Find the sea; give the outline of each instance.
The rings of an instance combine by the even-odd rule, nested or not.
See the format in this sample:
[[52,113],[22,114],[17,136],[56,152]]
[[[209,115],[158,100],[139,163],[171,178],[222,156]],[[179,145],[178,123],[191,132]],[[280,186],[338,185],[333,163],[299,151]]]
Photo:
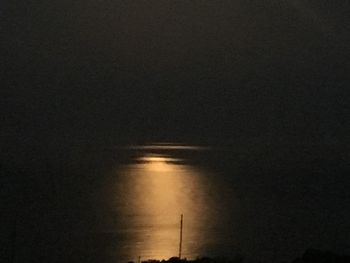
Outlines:
[[256,142],[238,147],[221,145],[214,146],[167,142],[150,143],[92,148],[73,147],[69,150],[54,153],[48,159],[44,156],[31,159],[37,165],[18,167],[14,176],[3,179],[2,196],[3,203],[2,244],[4,256],[15,262],[136,262],[152,259],[162,260],[177,257],[192,259],[205,256],[230,259],[243,258],[248,262],[290,262],[309,248],[328,250],[341,254],[350,252],[349,240],[350,220],[349,163],[345,151],[339,151],[339,147],[312,145],[292,146],[260,145]]

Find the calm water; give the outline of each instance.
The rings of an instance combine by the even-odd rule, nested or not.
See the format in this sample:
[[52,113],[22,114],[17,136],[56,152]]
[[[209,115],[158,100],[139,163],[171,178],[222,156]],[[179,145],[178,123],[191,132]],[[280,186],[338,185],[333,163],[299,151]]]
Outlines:
[[183,256],[189,258],[206,255],[232,257],[238,253],[249,255],[252,260],[290,260],[308,248],[313,247],[342,251],[348,249],[348,240],[344,232],[349,226],[349,196],[346,189],[346,178],[332,161],[326,162],[325,167],[320,166],[320,160],[314,156],[309,159],[294,157],[294,161],[288,161],[289,156],[261,156],[231,149],[220,149],[170,144],[153,144],[120,149],[127,156],[122,164],[115,167],[111,172],[103,187],[102,200],[104,204],[104,211],[99,211],[102,232],[114,236],[109,244],[108,257],[123,261],[152,258],[163,259],[178,255],[180,214],[184,214]]
[[112,147],[103,150],[85,151],[80,149],[72,151],[65,150],[51,157],[54,162],[48,163],[45,158],[36,160],[39,165],[25,166],[18,176],[20,180],[3,177],[2,194],[4,221],[1,225],[3,246],[9,258],[15,258],[14,262],[27,262],[38,259],[42,262],[125,262],[140,259],[164,259],[178,255],[179,245],[180,214],[184,214],[183,244],[182,255],[190,259],[199,256],[217,256],[232,257],[238,253],[243,254],[250,260],[259,260],[273,262],[290,261],[311,247],[330,250],[340,253],[350,253],[349,237],[350,221],[349,166],[345,152],[323,147],[298,147],[280,148],[255,145],[238,148],[226,147],[203,147],[175,144],[152,144],[126,147]]
[[193,258],[197,256],[206,254],[212,246],[218,245],[213,237],[223,235],[218,233],[220,229],[220,220],[225,214],[224,210],[229,208],[220,205],[227,201],[227,194],[217,183],[214,175],[203,168],[191,164],[184,154],[197,155],[202,154],[209,149],[179,145],[150,145],[141,147],[129,147],[131,157],[128,163],[118,167],[106,185],[107,191],[106,199],[111,213],[107,217],[105,223],[105,231],[111,232],[118,237],[118,242],[111,252],[117,259],[130,260],[139,257],[146,259],[152,258],[159,259],[165,259],[178,255],[179,243],[180,215],[184,213],[183,244],[182,256],[189,258]]

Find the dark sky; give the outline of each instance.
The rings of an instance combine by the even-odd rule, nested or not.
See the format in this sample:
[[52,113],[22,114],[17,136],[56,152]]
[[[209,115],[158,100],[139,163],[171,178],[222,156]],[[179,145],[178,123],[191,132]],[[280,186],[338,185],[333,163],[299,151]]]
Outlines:
[[202,142],[269,141],[279,140],[314,141],[321,143],[348,143],[349,125],[350,13],[350,1],[312,0],[293,0],[153,1],[82,0],[72,1],[1,1],[1,63],[2,87],[1,92],[2,138],[8,143],[35,145],[49,142],[60,143],[65,141],[115,143],[157,140],[177,140]]

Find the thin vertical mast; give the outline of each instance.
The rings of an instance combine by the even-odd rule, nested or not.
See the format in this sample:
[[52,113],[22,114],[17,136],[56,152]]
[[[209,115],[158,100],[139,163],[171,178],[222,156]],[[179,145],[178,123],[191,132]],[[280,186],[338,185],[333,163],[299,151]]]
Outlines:
[[180,227],[180,236],[179,251],[179,259],[181,259],[182,249],[182,242],[183,226],[183,214],[181,214]]

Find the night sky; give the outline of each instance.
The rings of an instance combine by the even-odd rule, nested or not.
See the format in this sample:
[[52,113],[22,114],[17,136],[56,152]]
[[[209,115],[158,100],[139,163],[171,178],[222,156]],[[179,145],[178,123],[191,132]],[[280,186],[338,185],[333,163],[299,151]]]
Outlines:
[[1,91],[2,141],[5,146],[30,147],[45,144],[79,143],[120,144],[148,141],[178,141],[202,143],[244,143],[252,140],[264,143],[279,141],[349,144],[349,119],[350,22],[350,5],[348,1],[313,0],[219,1],[144,1],[78,0],[74,1],[6,1],[1,2],[1,65],[2,87]]

